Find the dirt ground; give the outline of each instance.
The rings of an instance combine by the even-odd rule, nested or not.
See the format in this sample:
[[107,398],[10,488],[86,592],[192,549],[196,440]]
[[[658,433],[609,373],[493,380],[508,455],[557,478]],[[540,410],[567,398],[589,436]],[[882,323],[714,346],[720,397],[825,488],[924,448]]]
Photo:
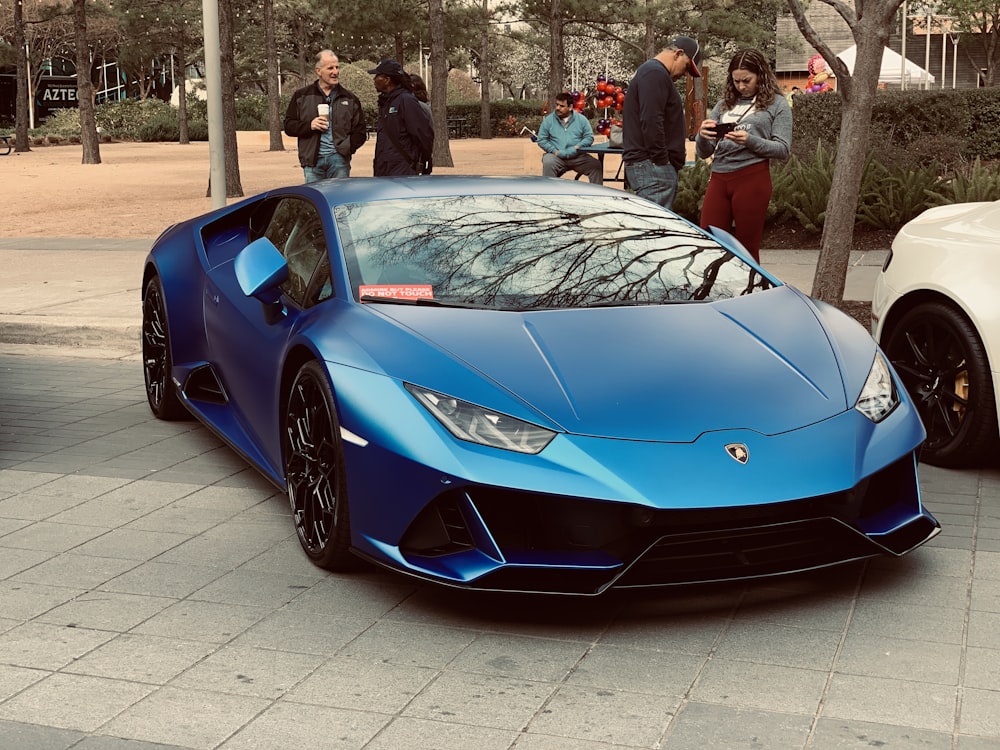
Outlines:
[[[0,156],[0,184],[6,185],[0,216],[0,237],[153,238],[172,223],[212,210],[212,201],[206,195],[210,168],[208,143],[198,142],[185,145],[170,143],[107,143],[100,146],[101,165],[83,165],[81,145],[36,146],[29,152]],[[450,142],[454,168],[435,167],[435,173],[516,175],[540,173],[540,150],[527,139],[461,139]],[[284,185],[300,183],[304,179],[297,158],[294,139],[286,139],[286,151],[268,151],[268,133],[240,133],[238,162],[245,197]],[[370,139],[353,158],[353,176],[371,176],[374,141]]]
[[[100,165],[83,165],[81,145],[37,146],[30,152],[0,156],[0,184],[5,184],[5,198],[0,211],[0,237],[152,238],[172,223],[212,210],[211,198],[206,197],[209,172],[209,144],[198,142],[185,145],[170,143],[102,143]],[[498,139],[458,139],[450,142],[454,168],[435,167],[435,174],[540,175],[540,150],[527,139]],[[239,167],[245,197],[276,187],[301,182],[303,173],[298,165],[294,139],[285,139],[286,151],[268,151],[268,133],[239,133]],[[792,225],[767,227],[763,246],[770,249],[819,248],[820,238]],[[859,250],[888,248],[892,232],[864,231],[860,226],[855,232],[854,245]],[[353,158],[352,175],[371,176],[374,141],[370,139]],[[605,172],[610,176],[617,168],[617,157],[608,157]]]

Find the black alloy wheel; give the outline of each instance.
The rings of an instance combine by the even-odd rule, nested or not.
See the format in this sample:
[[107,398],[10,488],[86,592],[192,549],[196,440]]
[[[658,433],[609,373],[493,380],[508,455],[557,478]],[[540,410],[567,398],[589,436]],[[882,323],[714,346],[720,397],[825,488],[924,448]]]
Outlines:
[[283,453],[287,492],[298,537],[303,550],[313,563],[328,570],[346,570],[356,567],[358,559],[350,553],[350,528],[343,455],[339,424],[332,392],[324,371],[316,361],[309,361],[297,373],[288,395],[284,421]]
[[996,401],[988,359],[981,340],[971,322],[958,310],[943,302],[928,302],[915,306],[883,333],[883,347],[915,403],[928,435],[921,452],[921,460],[931,464],[949,467],[973,466],[995,457],[998,440]]
[[187,412],[179,399],[176,387],[171,377],[172,362],[169,331],[167,321],[166,307],[160,278],[155,276],[147,284],[143,300],[143,310],[141,336],[141,343],[145,389],[149,407],[156,418],[163,420],[176,420],[187,417]]

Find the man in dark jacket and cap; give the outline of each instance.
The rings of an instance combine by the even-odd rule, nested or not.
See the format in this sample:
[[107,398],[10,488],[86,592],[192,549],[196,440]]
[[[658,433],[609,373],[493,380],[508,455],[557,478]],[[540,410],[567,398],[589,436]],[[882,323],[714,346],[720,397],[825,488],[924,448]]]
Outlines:
[[351,156],[365,143],[367,136],[364,114],[358,97],[339,84],[340,61],[331,50],[323,50],[316,55],[316,82],[293,92],[284,120],[284,133],[298,139],[298,155],[307,183],[333,177],[346,177],[350,175]]
[[684,105],[674,82],[686,74],[696,78],[701,76],[698,66],[701,56],[699,43],[692,37],[677,36],[653,58],[645,62],[638,68],[627,89],[623,107],[623,158],[627,182],[637,195],[668,208],[672,207],[678,183],[678,172],[686,163]]
[[374,176],[388,176],[429,174],[432,167],[434,132],[430,115],[412,92],[411,79],[398,62],[391,59],[384,59],[369,73],[374,74],[374,85],[379,94],[378,100],[379,112],[373,170]]

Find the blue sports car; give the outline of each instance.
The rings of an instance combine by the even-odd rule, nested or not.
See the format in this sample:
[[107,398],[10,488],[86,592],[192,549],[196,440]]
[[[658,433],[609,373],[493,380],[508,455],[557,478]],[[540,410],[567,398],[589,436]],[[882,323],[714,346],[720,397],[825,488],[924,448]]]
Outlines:
[[314,564],[343,571],[362,558],[437,583],[477,589],[595,595],[614,587],[639,587],[752,578],[814,569],[886,553],[901,556],[936,535],[940,526],[921,504],[915,465],[924,429],[896,375],[864,327],[832,307],[813,300],[756,265],[733,237],[705,232],[675,215],[623,191],[566,180],[538,178],[422,177],[330,180],[271,191],[174,226],[163,233],[148,256],[143,277],[143,361],[149,406],[159,419],[195,415],[286,493],[301,546]]

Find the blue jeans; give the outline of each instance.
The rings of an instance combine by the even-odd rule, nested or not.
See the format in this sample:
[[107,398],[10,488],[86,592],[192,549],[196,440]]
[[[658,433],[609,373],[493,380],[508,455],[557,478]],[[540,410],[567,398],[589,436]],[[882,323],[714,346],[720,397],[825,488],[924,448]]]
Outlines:
[[639,196],[669,209],[671,208],[676,194],[678,181],[676,169],[671,165],[658,165],[648,160],[625,165],[625,175],[630,188]]
[[333,153],[319,156],[315,167],[303,167],[306,184],[329,178],[342,177],[349,177],[350,173],[350,161],[343,158],[337,151]]

